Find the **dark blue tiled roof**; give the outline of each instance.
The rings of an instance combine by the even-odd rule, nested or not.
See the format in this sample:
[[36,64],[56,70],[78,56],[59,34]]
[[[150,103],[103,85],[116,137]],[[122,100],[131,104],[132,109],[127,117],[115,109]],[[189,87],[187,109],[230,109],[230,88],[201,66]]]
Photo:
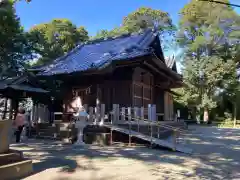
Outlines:
[[105,40],[88,42],[87,44],[80,45],[67,54],[55,60],[52,64],[42,67],[41,68],[41,72],[37,75],[44,75],[63,74],[88,70],[92,68],[100,68],[104,65],[113,61],[133,58],[145,55],[151,53],[151,49],[149,49],[149,46],[153,41],[158,34],[153,32],[152,30],[148,30],[140,34],[125,35],[120,37],[114,38],[110,38]]

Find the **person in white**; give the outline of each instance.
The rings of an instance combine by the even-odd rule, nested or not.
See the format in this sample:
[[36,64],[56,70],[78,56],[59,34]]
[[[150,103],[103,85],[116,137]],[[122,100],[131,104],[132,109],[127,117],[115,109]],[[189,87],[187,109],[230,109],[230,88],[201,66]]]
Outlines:
[[76,143],[74,144],[79,145],[84,145],[85,143],[83,141],[83,131],[87,124],[87,117],[88,115],[85,111],[84,107],[82,105],[82,101],[80,97],[78,96],[76,96],[71,104],[72,107],[74,111],[73,115],[75,120],[76,120],[75,122],[75,126],[78,130],[78,138]]

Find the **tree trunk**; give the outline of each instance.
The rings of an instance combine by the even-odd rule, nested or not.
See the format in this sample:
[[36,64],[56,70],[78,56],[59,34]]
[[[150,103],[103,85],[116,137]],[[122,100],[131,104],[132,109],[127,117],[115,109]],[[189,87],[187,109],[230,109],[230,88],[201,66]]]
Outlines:
[[208,124],[209,118],[209,113],[207,108],[205,108],[204,111],[204,123]]
[[234,121],[233,123],[234,125],[234,129],[236,126],[236,121],[237,117],[236,119],[237,113],[237,103],[235,101],[234,106],[234,116],[233,114],[234,118],[233,116]]

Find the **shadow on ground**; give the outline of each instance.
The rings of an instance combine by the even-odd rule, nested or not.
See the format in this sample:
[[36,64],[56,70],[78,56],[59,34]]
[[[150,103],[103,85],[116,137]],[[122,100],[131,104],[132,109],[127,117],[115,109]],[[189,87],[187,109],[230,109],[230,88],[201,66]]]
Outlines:
[[[113,162],[116,161],[121,157],[130,163],[122,165],[131,168],[136,164],[131,164],[130,159],[150,167],[146,171],[151,175],[151,179],[167,179],[176,177],[176,179],[180,178],[193,179],[212,179],[216,180],[225,179],[236,179],[240,178],[240,174],[238,174],[240,163],[240,147],[239,140],[240,130],[226,130],[214,128],[200,127],[193,127],[192,132],[187,137],[189,144],[194,150],[194,154],[188,155],[182,153],[172,152],[165,150],[158,150],[139,147],[122,147],[118,146],[110,147],[88,146],[82,146],[58,145],[55,141],[33,140],[29,140],[28,144],[12,145],[12,149],[22,149],[26,156],[35,160],[34,167],[34,173],[38,173],[50,168],[58,168],[60,173],[70,174],[88,171],[93,172],[91,179],[101,179],[94,176],[106,167],[110,162],[116,166],[114,167],[108,167],[109,169],[119,171],[122,167]],[[119,178],[119,174],[117,172],[114,176],[106,174],[105,179],[115,179]],[[140,176],[141,172],[135,172],[132,170],[134,174],[130,174],[127,172],[131,177]],[[69,179],[67,177],[62,177],[62,179]],[[57,179],[61,179],[60,175]],[[74,178],[69,178],[70,179],[74,180]]]

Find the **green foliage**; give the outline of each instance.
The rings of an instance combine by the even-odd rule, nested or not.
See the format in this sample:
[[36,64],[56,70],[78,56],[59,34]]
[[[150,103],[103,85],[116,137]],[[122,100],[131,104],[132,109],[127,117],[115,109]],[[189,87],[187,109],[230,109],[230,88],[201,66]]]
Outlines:
[[117,28],[119,27],[114,28],[114,29],[109,31],[107,30],[101,30],[97,32],[97,34],[92,38],[95,39],[99,39],[111,37],[120,36],[120,35],[128,33],[128,31],[121,27]]
[[[239,56],[239,42],[240,34],[238,28],[240,24],[240,18],[238,14],[234,12],[232,8],[219,4],[202,2],[195,0],[193,0],[184,6],[180,13],[181,17],[179,25],[179,32],[177,37],[178,43],[184,50],[183,73],[184,82],[186,86],[181,89],[183,97],[177,100],[186,105],[195,105],[198,109],[205,108],[211,110],[216,107],[220,96],[224,94],[229,100],[233,100],[236,95],[238,85],[236,71],[237,66],[236,62]],[[200,75],[201,70],[204,74],[201,80]],[[221,0],[225,2],[229,0]]]
[[1,77],[7,75],[16,75],[19,69],[20,65],[21,64],[22,64],[24,59],[28,57],[29,53],[28,43],[27,42],[26,37],[21,26],[18,18],[15,13],[15,11],[13,7],[13,1],[3,1],[5,2],[0,4],[0,7],[5,9],[2,11],[0,11],[0,69]]
[[238,120],[236,126],[235,124],[234,126],[234,121],[230,118],[225,119],[223,122],[222,122],[218,124],[218,127],[221,128],[240,128],[240,124],[238,122],[239,122]]
[[107,30],[103,30],[99,31],[93,39],[97,39],[111,37],[117,36],[128,33],[132,33],[139,32],[147,28],[149,28],[156,29],[160,34],[162,38],[165,42],[166,48],[170,46],[173,46],[173,37],[176,31],[176,27],[174,26],[170,17],[169,14],[160,10],[156,10],[151,8],[143,7],[142,7],[131,13],[125,17],[123,19],[122,25],[119,27],[114,28],[114,29],[109,31]]
[[174,29],[176,27],[174,27],[171,19],[168,13],[164,12],[160,10],[155,10],[150,8],[144,7],[142,7],[131,13],[123,19],[123,28],[125,29],[129,32],[137,32],[142,29],[151,28],[156,28],[159,32],[163,32],[167,31],[171,33]]
[[61,56],[65,53],[68,52],[74,48],[78,43],[82,43],[88,40],[88,33],[83,26],[78,28],[70,21],[67,19],[55,19],[50,22],[45,24],[40,24],[30,29],[28,36],[32,46],[33,52],[33,53],[38,54],[41,56],[41,57],[37,63],[39,66],[39,64],[43,64],[51,61]]

